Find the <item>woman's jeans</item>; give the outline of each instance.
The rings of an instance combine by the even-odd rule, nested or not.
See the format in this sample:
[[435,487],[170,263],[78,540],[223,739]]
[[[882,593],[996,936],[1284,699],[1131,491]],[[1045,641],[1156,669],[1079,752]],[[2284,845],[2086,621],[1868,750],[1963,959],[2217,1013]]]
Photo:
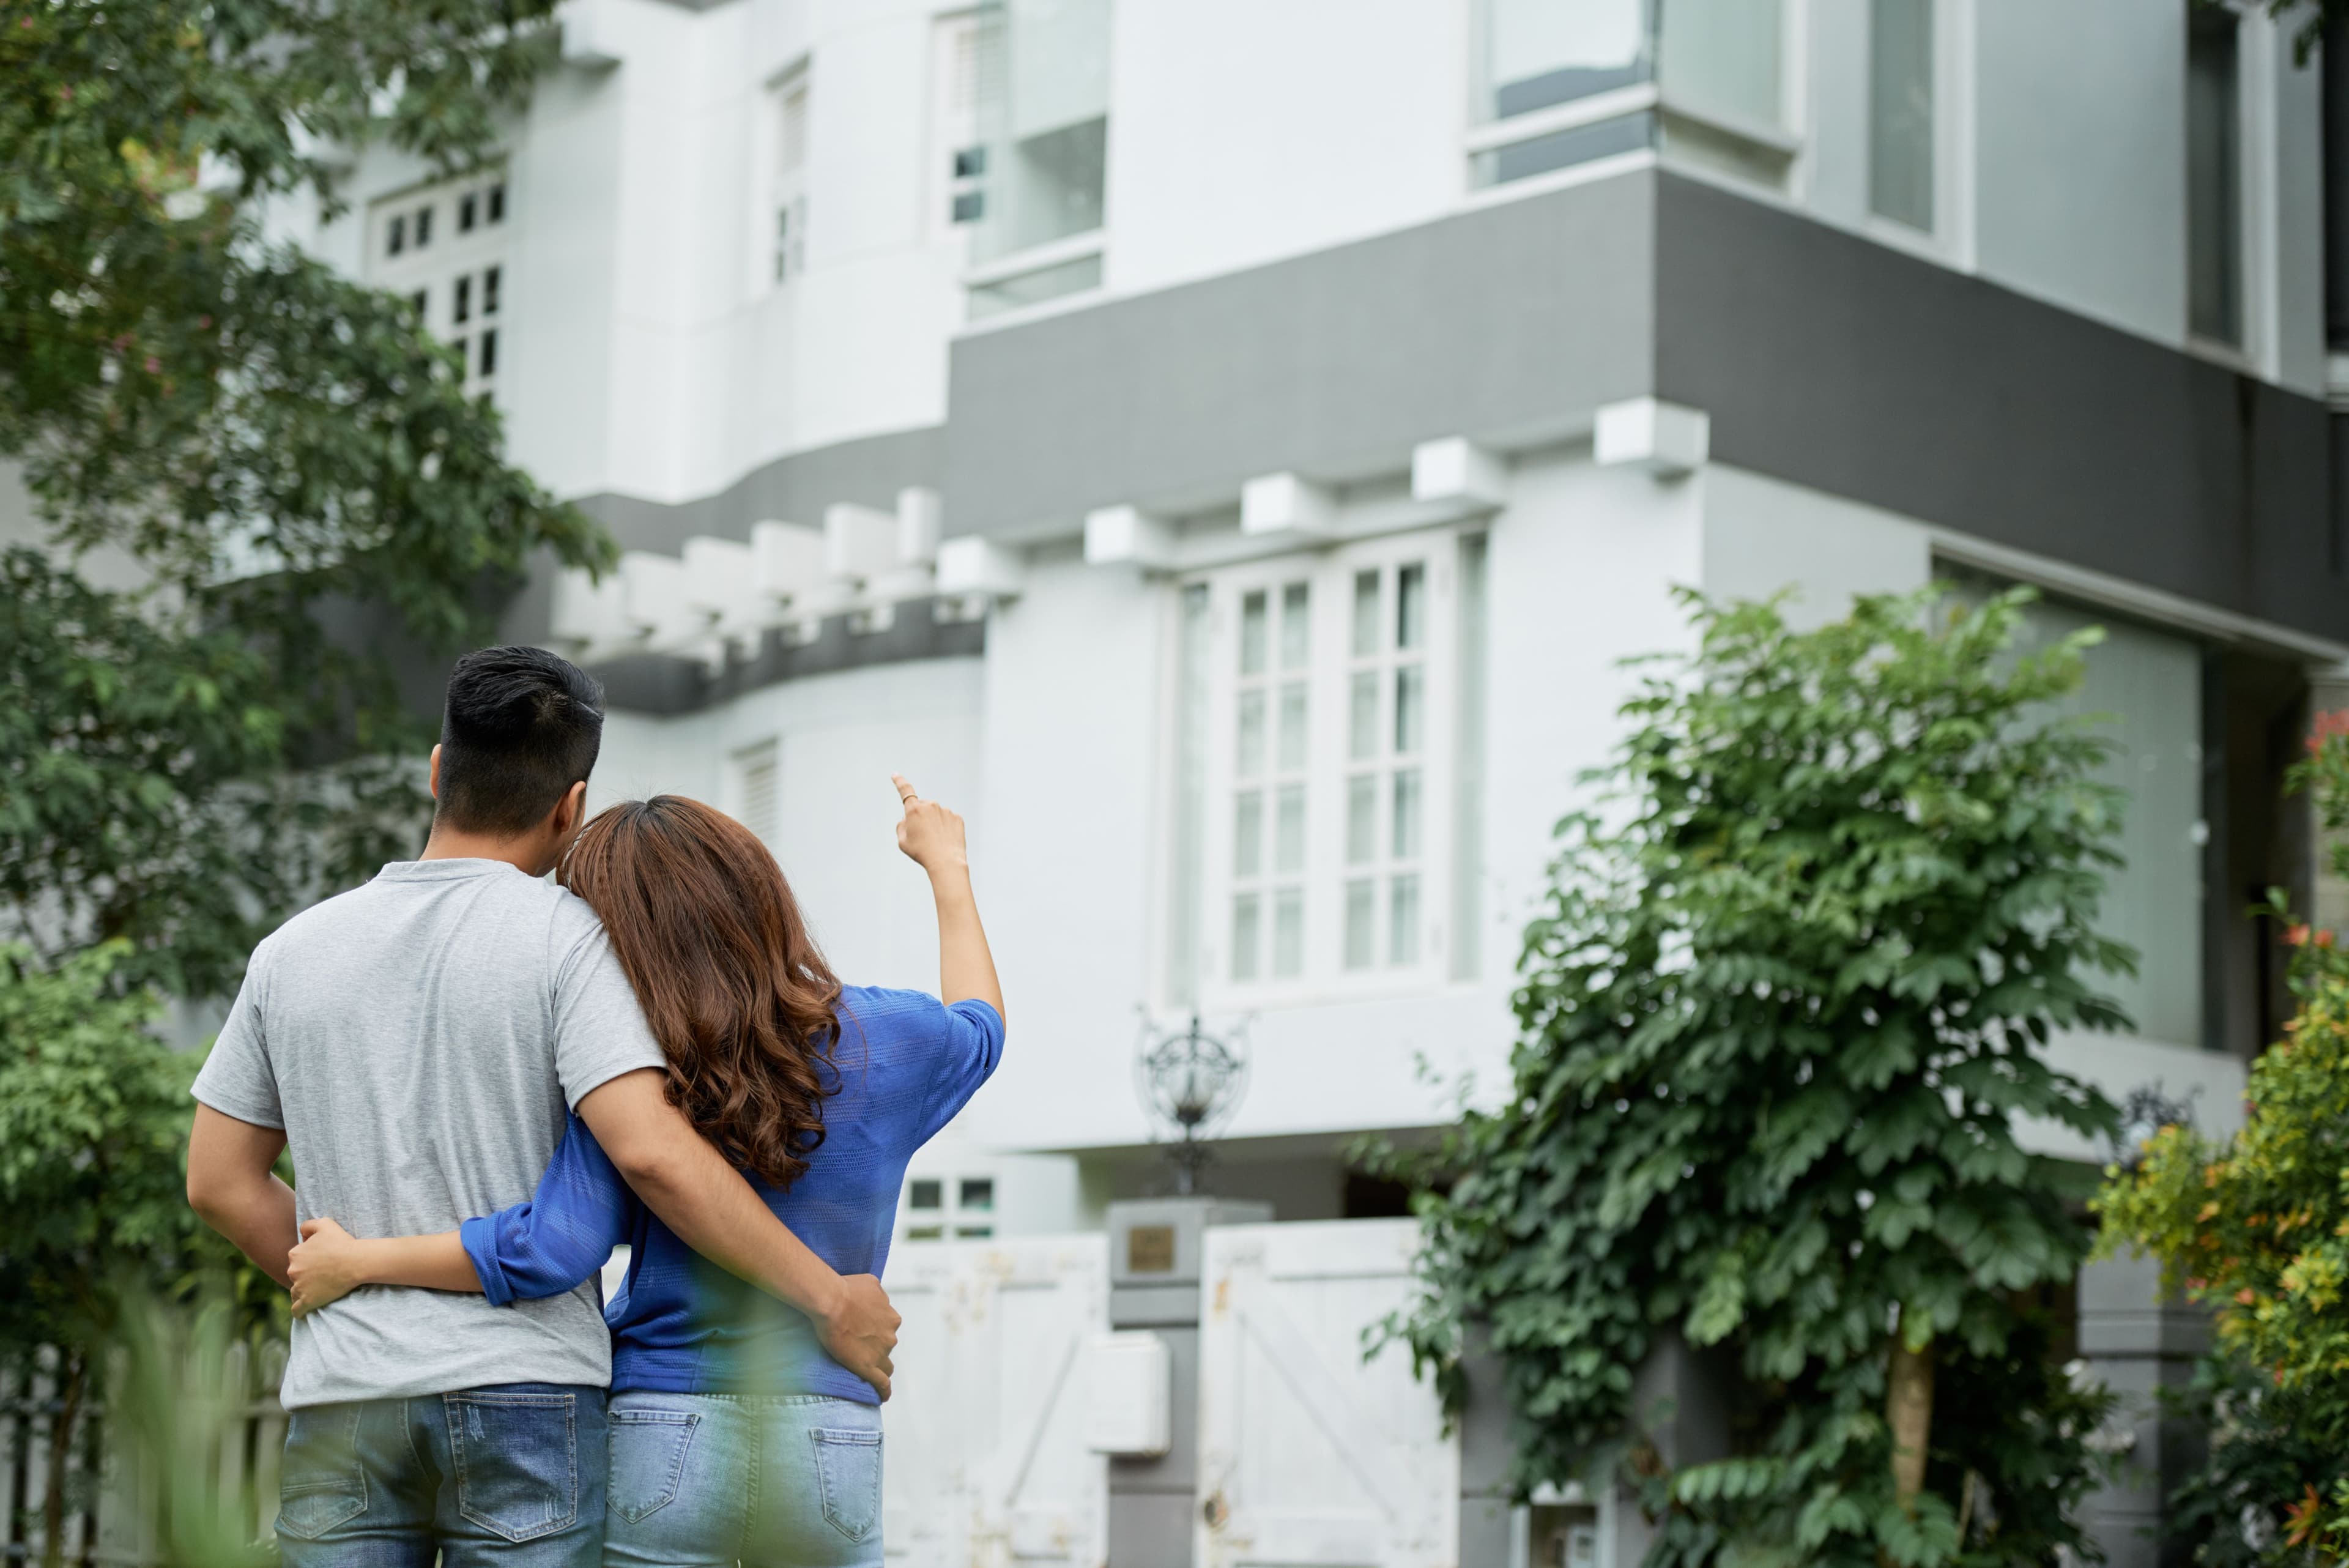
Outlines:
[[608,1407],[609,1469],[605,1563],[609,1568],[743,1563],[750,1568],[826,1568],[881,1564],[882,1428],[879,1407],[825,1397],[678,1395],[638,1391],[612,1395]]
[[437,1556],[442,1568],[595,1568],[605,1522],[605,1391],[600,1387],[520,1384],[421,1397],[302,1407],[291,1412],[282,1472],[277,1532],[285,1568],[431,1568]]

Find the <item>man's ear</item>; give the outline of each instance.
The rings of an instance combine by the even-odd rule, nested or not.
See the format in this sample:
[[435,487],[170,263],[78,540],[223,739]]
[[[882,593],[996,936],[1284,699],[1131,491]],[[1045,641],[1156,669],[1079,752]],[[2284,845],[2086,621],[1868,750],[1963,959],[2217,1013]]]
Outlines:
[[558,837],[566,841],[576,832],[584,820],[586,784],[584,780],[574,784],[558,803],[555,809],[554,825]]
[[440,769],[442,747],[437,742],[430,753],[429,766],[428,782],[429,792],[437,803],[440,797],[439,775]]

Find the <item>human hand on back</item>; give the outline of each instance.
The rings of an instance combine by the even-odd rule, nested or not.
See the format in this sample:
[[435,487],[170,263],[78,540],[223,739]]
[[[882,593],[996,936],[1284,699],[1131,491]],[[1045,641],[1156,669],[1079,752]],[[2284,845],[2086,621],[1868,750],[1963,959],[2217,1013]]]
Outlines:
[[333,1303],[367,1281],[360,1267],[360,1243],[332,1218],[319,1217],[300,1224],[301,1241],[288,1255],[288,1272],[294,1314],[297,1318]]
[[936,803],[920,798],[903,774],[892,774],[892,781],[898,792],[905,813],[896,829],[896,840],[901,851],[934,876],[943,872],[967,870],[968,864],[964,823],[957,814]]
[[833,1306],[813,1320],[822,1347],[836,1362],[872,1386],[885,1403],[891,1397],[892,1354],[902,1320],[877,1278],[869,1274],[842,1276]]

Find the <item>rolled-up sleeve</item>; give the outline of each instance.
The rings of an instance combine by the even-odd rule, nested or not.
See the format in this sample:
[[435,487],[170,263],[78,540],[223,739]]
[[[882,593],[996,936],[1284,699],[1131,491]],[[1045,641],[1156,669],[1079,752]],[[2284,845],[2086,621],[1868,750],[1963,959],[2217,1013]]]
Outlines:
[[459,1233],[489,1302],[499,1306],[572,1291],[602,1268],[614,1248],[627,1239],[635,1223],[635,1198],[586,1126],[574,1113],[563,1139],[532,1199],[492,1214],[464,1220]]
[[943,1005],[925,997],[933,1012],[926,1021],[931,1031],[932,1071],[931,1086],[919,1138],[926,1142],[946,1126],[989,1078],[1001,1061],[1006,1037],[1005,1022],[991,1004],[973,998]]

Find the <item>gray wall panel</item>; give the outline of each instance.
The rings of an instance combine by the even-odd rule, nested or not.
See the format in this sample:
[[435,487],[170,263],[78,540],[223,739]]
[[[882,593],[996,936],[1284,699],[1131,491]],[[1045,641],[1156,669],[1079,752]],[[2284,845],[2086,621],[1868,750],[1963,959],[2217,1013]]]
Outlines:
[[1123,502],[1177,506],[1230,495],[1246,476],[1286,468],[1332,479],[1395,465],[1400,452],[1431,436],[1547,434],[1587,420],[1593,406],[1647,390],[1651,366],[1653,175],[1638,173],[1471,213],[1294,259],[959,339],[953,348],[947,469],[949,531],[1016,535],[1063,532],[1090,507]]
[[717,493],[681,504],[659,503],[610,492],[579,498],[578,505],[605,524],[623,547],[677,555],[686,538],[698,535],[747,540],[751,524],[766,518],[819,524],[823,507],[838,501],[890,508],[899,489],[915,484],[936,488],[941,483],[945,441],[943,427],[926,427],[845,441],[775,459]]
[[1667,175],[1658,192],[1657,392],[1710,412],[1715,458],[2321,636],[2349,637],[2349,594],[2333,565],[2327,413],[2322,405],[2178,351],[1763,203]]

